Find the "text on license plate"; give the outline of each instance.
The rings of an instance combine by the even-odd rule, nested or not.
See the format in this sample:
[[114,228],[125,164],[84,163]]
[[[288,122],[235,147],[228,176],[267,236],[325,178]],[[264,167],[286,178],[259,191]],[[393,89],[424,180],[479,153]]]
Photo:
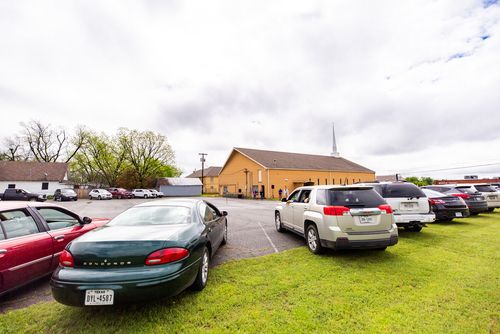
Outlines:
[[374,222],[374,218],[370,216],[360,216],[360,223],[365,224],[373,223]]
[[456,217],[462,217],[463,216],[461,212],[457,212],[455,213]]
[[409,202],[407,203],[401,203],[401,209],[406,210],[410,210],[415,208],[419,205],[417,203]]
[[491,200],[496,200],[497,198],[497,196],[489,196],[487,197]]
[[113,305],[114,297],[114,291],[109,289],[103,289],[99,290],[86,290],[85,297],[85,305]]

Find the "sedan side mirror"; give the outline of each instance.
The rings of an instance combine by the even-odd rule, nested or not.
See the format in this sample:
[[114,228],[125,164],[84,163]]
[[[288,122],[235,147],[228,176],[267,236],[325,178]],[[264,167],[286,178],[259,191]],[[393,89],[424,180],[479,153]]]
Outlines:
[[222,213],[222,216],[226,216],[229,214],[227,213],[229,212],[225,211],[220,212]]
[[92,221],[93,220],[89,217],[83,217],[82,222],[84,224],[90,224]]

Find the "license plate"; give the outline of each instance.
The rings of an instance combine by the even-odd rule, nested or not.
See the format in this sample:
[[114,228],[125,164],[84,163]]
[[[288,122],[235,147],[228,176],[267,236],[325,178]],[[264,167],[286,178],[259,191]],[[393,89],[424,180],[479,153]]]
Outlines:
[[413,203],[409,202],[410,203],[401,203],[401,208],[404,210],[411,210],[417,207],[418,205],[417,203]]
[[456,217],[462,217],[463,216],[461,212],[457,212],[455,213]]
[[497,196],[489,196],[487,197],[491,200],[496,200],[497,198]]
[[85,306],[100,305],[113,305],[114,297],[114,290],[104,289],[102,290],[86,290],[85,297]]
[[360,216],[360,223],[362,224],[366,224],[373,223],[374,221],[373,217],[369,216]]

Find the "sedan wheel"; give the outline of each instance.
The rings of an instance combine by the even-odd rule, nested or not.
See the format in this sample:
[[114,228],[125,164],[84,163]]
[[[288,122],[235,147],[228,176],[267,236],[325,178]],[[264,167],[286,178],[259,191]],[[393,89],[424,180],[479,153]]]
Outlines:
[[225,223],[224,228],[223,234],[223,238],[221,244],[224,245],[226,244],[228,239],[227,234],[228,233],[227,230],[227,223]]
[[323,247],[321,246],[319,236],[316,227],[313,225],[309,225],[306,231],[306,237],[307,245],[309,249],[312,253],[317,254],[321,253],[323,251]]
[[275,227],[278,232],[284,232],[284,229],[282,225],[281,220],[280,214],[281,213],[277,212],[275,214]]
[[204,289],[207,284],[208,279],[209,269],[210,255],[208,249],[205,247],[201,260],[200,266],[195,281],[192,286],[192,289],[196,291],[200,291]]
[[102,199],[100,195],[98,196],[98,200],[101,200]]

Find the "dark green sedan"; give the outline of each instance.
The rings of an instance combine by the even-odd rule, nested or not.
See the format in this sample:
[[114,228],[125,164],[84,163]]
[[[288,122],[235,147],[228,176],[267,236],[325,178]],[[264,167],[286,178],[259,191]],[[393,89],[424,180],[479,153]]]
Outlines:
[[102,227],[88,233],[69,244],[60,256],[60,264],[51,279],[52,294],[58,302],[73,306],[93,306],[110,305],[149,300],[176,295],[187,288],[202,290],[207,284],[210,259],[219,246],[227,242],[227,212],[221,212],[212,204],[202,200],[192,199],[170,199],[140,204],[127,210]]

